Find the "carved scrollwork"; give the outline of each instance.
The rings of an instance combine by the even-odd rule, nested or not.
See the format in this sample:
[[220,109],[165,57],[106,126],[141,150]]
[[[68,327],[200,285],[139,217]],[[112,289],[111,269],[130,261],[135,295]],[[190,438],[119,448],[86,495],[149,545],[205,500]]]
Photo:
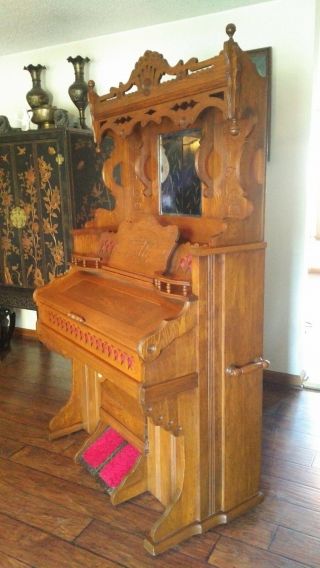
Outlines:
[[169,345],[173,341],[194,327],[196,323],[197,313],[196,303],[187,300],[184,305],[179,316],[178,316],[173,320],[164,320],[159,330],[141,339],[138,345],[138,352],[141,358],[146,361],[151,361],[157,358],[163,349]]
[[203,190],[203,195],[207,198],[211,198],[213,194],[212,180],[208,171],[208,158],[213,148],[213,141],[212,137],[208,134],[208,128],[204,126],[200,143],[200,147],[197,151],[195,157],[195,165],[198,176],[204,185]]
[[136,86],[138,91],[142,92],[148,96],[154,87],[160,84],[161,80],[164,75],[173,75],[178,79],[185,77],[189,71],[197,70],[198,59],[193,58],[184,64],[181,59],[174,67],[170,66],[167,60],[158,52],[147,50],[142,57],[140,57],[133,70],[127,83],[120,83],[118,88],[114,87],[110,88],[110,97],[121,97],[133,87]]
[[252,213],[253,206],[246,196],[245,191],[241,184],[239,177],[240,163],[246,140],[252,131],[257,121],[256,115],[252,115],[238,122],[240,130],[238,136],[232,136],[229,129],[222,125],[225,151],[221,157],[221,170],[220,175],[216,180],[216,186],[212,197],[215,215],[225,219],[231,218],[238,219],[244,219]]
[[144,189],[143,193],[145,197],[151,197],[152,193],[152,183],[150,178],[146,170],[147,163],[150,156],[150,134],[148,130],[143,133],[141,145],[139,149],[138,157],[135,164],[135,172],[138,177],[143,184],[144,185]]

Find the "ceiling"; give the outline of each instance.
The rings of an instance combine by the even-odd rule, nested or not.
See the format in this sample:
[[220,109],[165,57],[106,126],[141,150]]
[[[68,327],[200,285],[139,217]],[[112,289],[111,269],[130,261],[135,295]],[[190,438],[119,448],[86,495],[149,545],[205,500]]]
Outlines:
[[20,52],[32,50],[48,46],[70,42],[113,33],[207,14],[272,0],[0,0],[0,56]]

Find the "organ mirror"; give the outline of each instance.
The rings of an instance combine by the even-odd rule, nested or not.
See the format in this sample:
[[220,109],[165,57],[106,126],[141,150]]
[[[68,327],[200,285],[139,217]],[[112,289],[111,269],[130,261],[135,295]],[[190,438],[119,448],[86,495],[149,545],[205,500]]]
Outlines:
[[199,129],[189,129],[168,134],[163,134],[159,136],[159,152],[158,156],[159,172],[160,213],[170,215],[180,215],[201,216],[201,181],[197,174],[196,165],[197,154],[200,146],[201,132]]

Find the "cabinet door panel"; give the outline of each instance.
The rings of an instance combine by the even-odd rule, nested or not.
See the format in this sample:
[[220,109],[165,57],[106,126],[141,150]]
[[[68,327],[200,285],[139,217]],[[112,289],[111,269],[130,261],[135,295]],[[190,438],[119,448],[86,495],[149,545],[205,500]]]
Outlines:
[[19,228],[19,238],[21,245],[22,262],[21,263],[21,278],[24,287],[31,288],[44,284],[45,280],[45,276],[43,272],[43,246],[41,234],[41,211],[39,205],[39,198],[37,190],[37,165],[32,142],[15,144],[12,147],[13,162],[12,163],[15,180],[15,208],[19,207],[25,214],[25,222],[23,226]]
[[40,212],[42,235],[44,250],[44,263],[43,270],[46,281],[50,281],[55,277],[64,273],[66,269],[69,258],[69,248],[68,244],[71,221],[69,217],[68,202],[65,198],[66,191],[64,147],[59,139],[53,139],[51,140],[38,142],[35,147],[37,164],[38,186],[38,199]]
[[111,156],[113,146],[111,138],[106,137],[101,145],[100,153],[96,152],[94,143],[92,138],[71,134],[71,158],[73,182],[74,193],[73,197],[75,228],[82,228],[87,220],[93,218],[95,209],[102,208],[110,210],[114,208],[115,202],[114,198],[103,180],[102,171],[104,161]]
[[17,198],[14,177],[15,169],[14,165],[15,157],[14,147],[10,144],[3,144],[0,148],[0,224],[1,246],[1,259],[0,263],[1,273],[1,281],[7,285],[14,286],[25,286],[25,281],[23,277],[23,262],[20,237],[20,230],[13,224],[11,219],[12,211],[17,204]]
[[94,209],[98,207],[112,209],[114,205],[113,197],[102,180],[102,164],[106,154],[111,152],[110,138],[106,148],[103,144],[100,156],[96,153],[92,135],[89,131],[55,128],[13,133],[0,136],[0,301],[9,307],[35,308],[32,298],[33,290],[65,272],[68,268],[71,256],[71,230],[82,225],[94,215]]

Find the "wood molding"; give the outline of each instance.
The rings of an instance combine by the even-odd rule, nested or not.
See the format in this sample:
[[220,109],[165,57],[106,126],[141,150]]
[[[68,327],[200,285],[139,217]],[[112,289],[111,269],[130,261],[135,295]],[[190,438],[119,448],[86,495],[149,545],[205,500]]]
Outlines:
[[264,370],[263,374],[263,378],[264,382],[269,383],[278,384],[276,385],[286,387],[293,388],[302,388],[303,384],[303,378],[299,375],[295,375],[287,373],[270,370]]
[[38,341],[39,339],[38,335],[37,330],[22,328],[16,327],[14,331],[14,336],[17,337],[24,339],[30,340],[34,340]]

